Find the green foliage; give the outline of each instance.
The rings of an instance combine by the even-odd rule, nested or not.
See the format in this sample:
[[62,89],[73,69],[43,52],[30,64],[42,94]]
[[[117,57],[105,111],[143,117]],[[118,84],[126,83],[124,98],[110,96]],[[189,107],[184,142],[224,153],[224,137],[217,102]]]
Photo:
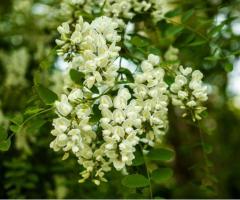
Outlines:
[[83,81],[84,74],[78,71],[79,70],[71,69],[69,73],[71,78],[73,82],[79,85],[82,85]]
[[157,183],[163,183],[167,181],[173,176],[173,172],[171,168],[159,168],[155,170],[154,170],[151,175],[152,180],[156,182]]
[[133,82],[134,80],[133,76],[130,70],[126,68],[121,68],[117,71],[121,74],[123,74],[128,78],[126,79],[130,82]]
[[122,180],[122,184],[127,187],[132,188],[138,188],[145,187],[149,185],[149,180],[145,177],[143,175],[137,174],[131,174],[133,175],[128,175],[123,178]]
[[150,160],[161,161],[171,161],[174,157],[174,152],[170,149],[163,148],[159,148],[157,149],[153,149],[147,154],[147,158]]
[[50,105],[52,104],[58,99],[57,94],[56,94],[52,91],[44,86],[40,84],[36,85],[35,84],[35,88],[38,94],[41,99],[46,105]]

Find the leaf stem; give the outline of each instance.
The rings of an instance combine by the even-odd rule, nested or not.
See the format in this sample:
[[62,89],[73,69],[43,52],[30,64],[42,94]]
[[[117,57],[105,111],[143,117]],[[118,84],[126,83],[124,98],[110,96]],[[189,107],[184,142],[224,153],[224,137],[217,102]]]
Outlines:
[[48,112],[52,110],[54,108],[52,107],[45,110],[41,111],[40,112],[33,115],[28,118],[20,125],[18,130],[17,133],[17,134],[20,133],[26,123],[30,121],[37,116]]
[[141,143],[140,145],[141,150],[143,157],[144,163],[147,175],[147,176],[149,183],[150,198],[151,199],[153,199],[152,185],[151,182],[150,174],[148,169],[147,164],[145,157],[145,155],[143,153],[143,149]]

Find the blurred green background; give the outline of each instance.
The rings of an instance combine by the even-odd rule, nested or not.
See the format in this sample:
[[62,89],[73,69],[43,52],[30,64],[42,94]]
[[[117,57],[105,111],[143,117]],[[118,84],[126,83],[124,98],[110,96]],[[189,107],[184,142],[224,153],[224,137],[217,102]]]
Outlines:
[[[168,46],[172,45],[178,48],[180,63],[189,66],[195,66],[205,74],[205,82],[209,88],[209,99],[207,103],[208,112],[205,117],[200,123],[202,134],[199,133],[199,128],[188,120],[181,118],[178,110],[170,107],[169,119],[171,128],[166,136],[166,141],[175,151],[175,160],[169,164],[174,170],[174,177],[164,183],[153,185],[153,193],[155,197],[170,198],[240,198],[240,0],[197,0],[193,1],[181,0],[176,3],[180,15],[185,16],[184,23],[172,24],[162,20],[157,25],[160,41],[159,50],[162,55]],[[108,174],[109,182],[96,186],[90,182],[82,184],[77,183],[80,168],[75,159],[71,158],[66,161],[61,161],[61,154],[57,154],[49,148],[49,144],[52,139],[50,135],[51,121],[46,122],[46,116],[33,120],[26,130],[17,135],[12,134],[10,118],[24,112],[35,96],[33,89],[34,81],[40,80],[59,95],[63,82],[61,78],[64,71],[64,63],[55,53],[55,40],[58,36],[56,29],[65,19],[64,13],[60,12],[60,0],[0,0],[0,124],[2,128],[8,130],[8,134],[11,139],[11,146],[8,151],[0,152],[0,198],[148,198],[148,189],[140,190],[128,189],[120,184],[122,177],[120,173],[112,172]],[[204,144],[204,155],[201,146],[202,140]]]

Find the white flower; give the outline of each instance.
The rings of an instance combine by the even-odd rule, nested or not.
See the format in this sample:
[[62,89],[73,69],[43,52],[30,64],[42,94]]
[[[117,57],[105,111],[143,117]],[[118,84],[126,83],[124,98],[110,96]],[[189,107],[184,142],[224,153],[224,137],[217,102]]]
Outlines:
[[61,34],[69,34],[70,32],[70,28],[68,23],[64,22],[62,25],[57,28],[58,32]]
[[86,85],[90,90],[92,88],[95,82],[95,77],[93,76],[91,76],[87,78],[84,82],[85,85],[86,83]]
[[78,89],[73,89],[69,95],[68,94],[68,99],[73,102],[76,100],[81,99],[83,99],[83,94],[82,90]]
[[53,125],[55,129],[60,131],[65,132],[68,128],[70,125],[70,121],[67,119],[63,117],[58,118],[53,120]]
[[56,101],[55,103],[57,110],[61,115],[66,116],[70,114],[72,110],[72,106],[71,105],[68,101],[68,99],[66,95],[62,95],[61,97],[61,101]]
[[124,97],[120,96],[116,96],[114,99],[113,103],[115,108],[121,109],[125,109],[127,106],[127,101]]
[[121,170],[125,167],[125,162],[121,161],[116,159],[116,160],[113,161],[113,164],[116,170],[120,171]]
[[203,74],[198,70],[195,70],[192,74],[192,79],[195,80],[201,80],[203,78]]
[[144,71],[142,72],[147,72],[152,70],[153,68],[153,64],[148,61],[147,62],[146,60],[141,63],[141,69]]
[[110,96],[106,95],[104,95],[100,97],[100,102],[99,109],[100,109],[103,110],[101,109],[111,108],[113,105],[112,98],[111,100]]
[[117,140],[115,141],[120,141],[120,138],[123,138],[125,134],[124,129],[123,128],[119,126],[115,126],[114,128],[113,126],[113,139]]
[[160,62],[160,57],[153,54],[149,54],[148,59],[148,60],[151,64],[155,66],[159,64]]
[[185,76],[187,76],[192,72],[192,68],[188,67],[187,68],[183,68],[183,66],[180,66],[179,69],[181,73]]
[[185,85],[187,82],[187,78],[185,76],[181,75],[177,75],[175,78],[176,85],[177,84],[181,86]]
[[125,113],[121,110],[120,109],[116,109],[115,111],[114,109],[113,116],[113,120],[117,123],[121,124],[125,119]]
[[136,97],[144,99],[148,93],[148,88],[143,84],[137,84],[135,88],[134,87],[134,92]]
[[120,96],[126,99],[127,100],[129,100],[131,97],[131,95],[128,89],[126,88],[121,88],[120,90],[119,88],[118,95],[119,96]]
[[68,139],[67,135],[62,133],[63,134],[58,135],[57,138],[57,144],[62,147],[63,146],[65,146],[68,140]]

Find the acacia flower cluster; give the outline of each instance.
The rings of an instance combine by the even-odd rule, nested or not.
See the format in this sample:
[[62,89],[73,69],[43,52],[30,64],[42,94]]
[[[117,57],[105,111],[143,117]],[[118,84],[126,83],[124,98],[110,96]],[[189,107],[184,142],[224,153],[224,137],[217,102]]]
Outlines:
[[[202,106],[202,103],[207,100],[207,86],[202,83],[203,74],[198,70],[192,71],[192,68],[188,67],[184,69],[182,66],[180,66],[174,81],[170,88],[172,101],[173,105],[178,106],[182,109],[189,111],[189,109],[194,121],[196,120],[200,120],[201,118],[200,114],[206,109],[206,108]],[[186,111],[183,115],[184,116],[188,115]]]
[[61,5],[61,9],[66,16],[66,12],[70,16],[76,11],[82,10],[87,13],[91,15],[93,14],[100,13],[103,15],[115,18],[129,19],[133,18],[136,14],[143,13],[150,13],[152,17],[154,22],[158,22],[158,21],[162,20],[165,14],[175,8],[172,0],[165,1],[167,0],[64,0]]
[[[192,72],[192,68],[186,68],[180,67],[175,77],[175,81],[170,87],[165,81],[165,75],[167,72],[161,66],[161,58],[157,55],[149,54],[146,60],[143,60],[137,70],[132,74],[133,80],[129,81],[127,77],[121,75],[121,67],[116,64],[116,59],[121,58],[121,51],[120,44],[121,40],[118,20],[106,16],[102,16],[95,19],[90,23],[84,21],[81,16],[76,22],[71,21],[64,23],[57,28],[62,37],[56,41],[59,47],[58,54],[68,61],[69,67],[69,71],[73,69],[77,71],[82,84],[71,83],[66,86],[60,100],[55,102],[56,112],[58,117],[52,121],[54,129],[51,132],[55,139],[51,142],[50,147],[57,151],[61,151],[65,152],[63,159],[66,159],[70,153],[76,156],[78,162],[84,169],[81,173],[81,178],[78,182],[83,182],[87,179],[91,178],[94,183],[99,185],[101,181],[107,181],[104,174],[114,168],[127,174],[127,167],[132,165],[138,145],[145,150],[149,150],[162,141],[162,136],[168,131],[168,112],[169,98],[172,99],[173,104],[190,111],[194,113],[194,119],[200,119],[200,114],[203,110],[201,103],[207,99],[205,86],[202,86],[201,80],[203,76],[199,71]],[[177,50],[170,47],[170,53],[166,56],[173,60],[176,59]],[[111,5],[115,3],[121,3],[122,1],[112,1]],[[93,91],[93,87],[97,88],[97,94]],[[75,3],[82,2],[76,0]]]

